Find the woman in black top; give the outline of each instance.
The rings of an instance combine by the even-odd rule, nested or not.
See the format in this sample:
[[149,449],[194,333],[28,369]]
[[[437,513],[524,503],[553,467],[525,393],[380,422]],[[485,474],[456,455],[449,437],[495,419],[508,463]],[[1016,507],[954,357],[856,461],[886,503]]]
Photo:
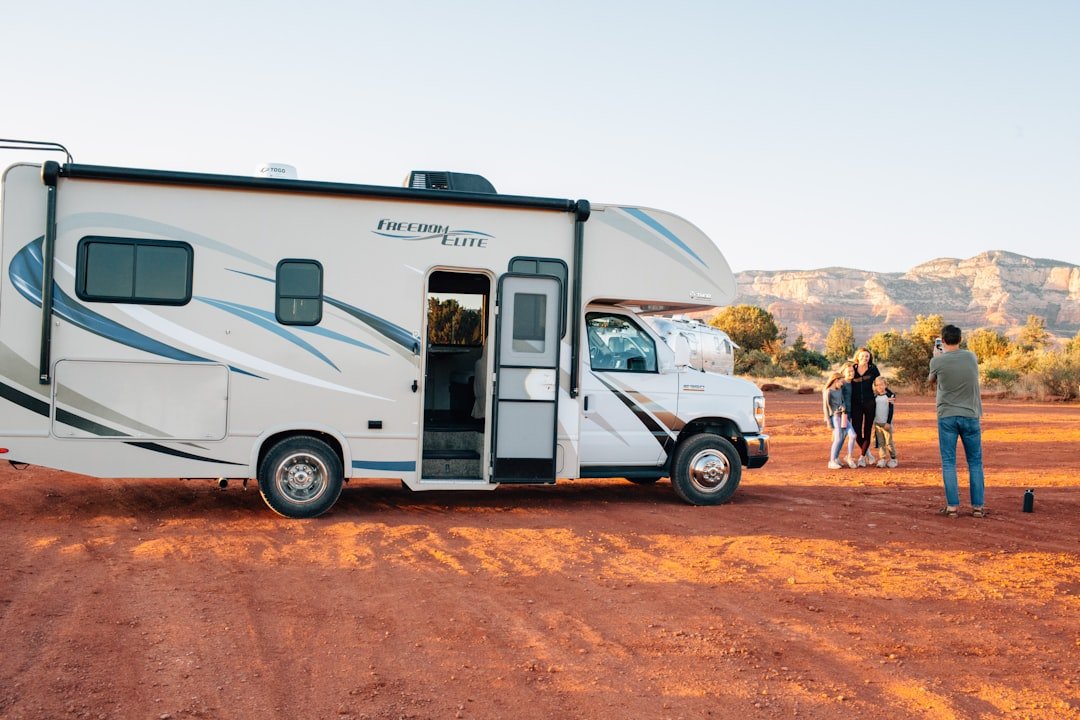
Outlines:
[[874,462],[873,456],[869,454],[875,411],[875,396],[872,383],[881,374],[872,361],[872,356],[868,349],[859,347],[854,356],[854,376],[851,382],[851,421],[856,437],[856,441],[863,455],[858,459],[858,466],[863,467]]

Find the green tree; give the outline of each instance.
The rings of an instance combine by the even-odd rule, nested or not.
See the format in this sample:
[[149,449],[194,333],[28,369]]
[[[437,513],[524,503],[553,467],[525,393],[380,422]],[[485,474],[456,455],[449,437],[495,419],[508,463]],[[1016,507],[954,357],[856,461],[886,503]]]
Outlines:
[[816,374],[829,367],[829,361],[825,355],[807,347],[801,333],[792,345],[780,353],[777,364],[788,373]]
[[1067,355],[1080,358],[1080,331],[1072,339],[1066,342],[1064,350]]
[[762,350],[774,356],[779,350],[783,340],[782,333],[771,314],[759,307],[744,304],[724,308],[709,320],[709,324],[725,331],[744,351]]
[[428,340],[434,344],[461,345],[482,345],[482,326],[480,310],[463,308],[455,299],[440,300],[433,297],[428,299]]
[[977,329],[968,335],[966,339],[967,348],[973,352],[980,363],[984,363],[994,358],[1001,358],[1007,356],[1010,351],[1010,343],[1007,337],[1000,331],[989,329]]
[[912,386],[921,391],[926,389],[929,363],[933,355],[933,340],[939,337],[944,324],[942,316],[936,314],[927,316],[919,315],[909,330],[894,339],[889,345],[887,357],[896,374],[896,379],[899,384]]
[[1041,349],[1045,347],[1049,339],[1050,335],[1046,329],[1045,319],[1032,314],[1028,316],[1025,326],[1021,330],[1017,342],[1021,349],[1025,351],[1033,351]]
[[885,362],[889,362],[892,352],[893,347],[901,338],[901,334],[891,331],[876,333],[867,342],[866,346],[877,363]]
[[851,357],[855,349],[855,344],[853,328],[850,319],[838,317],[834,319],[825,340],[825,350],[824,355],[832,362],[840,362]]
[[941,336],[941,331],[945,324],[942,316],[938,314],[928,315],[929,316],[917,315],[916,320],[910,329],[907,333],[913,341],[924,343],[927,347],[927,355],[928,361],[933,349],[933,343],[936,338]]
[[909,331],[900,336],[892,346],[890,350],[889,362],[894,371],[898,384],[911,386],[921,391],[926,390],[929,365],[932,354],[933,347],[912,335]]

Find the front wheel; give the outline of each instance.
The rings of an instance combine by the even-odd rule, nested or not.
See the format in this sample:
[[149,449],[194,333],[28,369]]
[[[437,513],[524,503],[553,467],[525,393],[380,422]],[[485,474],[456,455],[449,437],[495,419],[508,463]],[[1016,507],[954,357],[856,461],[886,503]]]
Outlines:
[[281,515],[291,518],[313,518],[325,513],[337,500],[342,490],[343,476],[342,463],[336,452],[324,441],[310,436],[295,436],[279,442],[267,453],[259,467],[258,479],[260,491],[264,500],[270,508]]
[[672,462],[671,481],[677,495],[686,502],[696,505],[712,505],[726,502],[734,493],[741,478],[742,467],[739,454],[729,440],[711,433],[701,433],[685,440],[676,448]]

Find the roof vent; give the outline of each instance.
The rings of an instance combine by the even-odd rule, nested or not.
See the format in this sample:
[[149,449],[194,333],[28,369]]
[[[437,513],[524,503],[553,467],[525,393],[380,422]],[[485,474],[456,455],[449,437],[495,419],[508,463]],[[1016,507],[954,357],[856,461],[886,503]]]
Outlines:
[[496,191],[490,182],[480,175],[464,173],[441,171],[411,171],[405,186],[414,189],[424,189],[447,190],[460,192],[496,194]]
[[258,178],[281,179],[289,179],[294,180],[299,178],[295,167],[290,165],[279,163],[263,163],[257,166],[255,173]]

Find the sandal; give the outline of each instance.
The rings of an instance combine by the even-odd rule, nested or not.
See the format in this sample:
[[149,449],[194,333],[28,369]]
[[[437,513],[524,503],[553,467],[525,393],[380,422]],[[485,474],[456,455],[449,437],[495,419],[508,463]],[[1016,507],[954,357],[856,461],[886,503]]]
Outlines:
[[978,518],[985,518],[987,515],[987,511],[983,508],[974,508],[971,513],[973,517]]
[[947,506],[939,509],[938,514],[951,518],[958,518],[958,508],[952,508]]

